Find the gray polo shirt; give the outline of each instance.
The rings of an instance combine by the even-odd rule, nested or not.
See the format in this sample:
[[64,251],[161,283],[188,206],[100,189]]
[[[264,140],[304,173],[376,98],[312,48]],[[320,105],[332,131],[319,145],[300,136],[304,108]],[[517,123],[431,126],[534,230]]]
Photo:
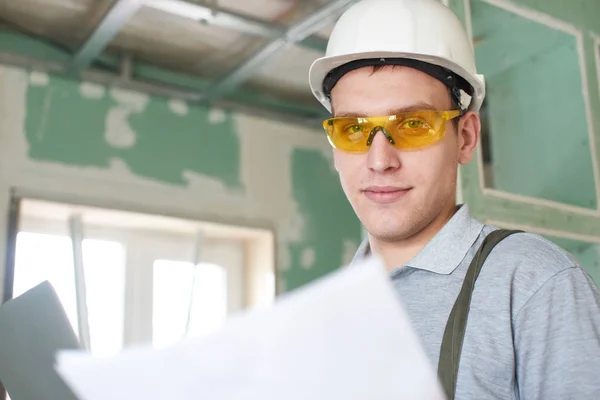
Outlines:
[[[543,237],[529,233],[519,233],[506,238],[490,254],[479,276],[474,289],[459,369],[456,395],[456,399],[600,399],[600,292],[590,276],[581,268],[573,257]],[[470,216],[467,205],[463,205],[437,235],[407,264],[392,271],[390,276],[420,338],[433,367],[437,370],[441,341],[448,316],[460,289],[469,264],[486,235],[498,228],[484,225]],[[354,259],[365,257],[370,252],[368,242],[364,241]]]

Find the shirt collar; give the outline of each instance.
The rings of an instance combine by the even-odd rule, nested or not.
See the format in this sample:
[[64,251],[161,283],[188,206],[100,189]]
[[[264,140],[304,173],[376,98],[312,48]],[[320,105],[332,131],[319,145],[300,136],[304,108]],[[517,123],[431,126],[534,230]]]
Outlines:
[[[450,274],[455,270],[465,257],[479,236],[483,228],[483,224],[475,219],[471,216],[467,205],[461,205],[458,210],[453,216],[427,245],[414,257],[407,264],[407,266],[440,274]],[[364,258],[370,254],[370,248],[368,240],[364,240],[361,244],[352,262],[354,263],[360,259]]]

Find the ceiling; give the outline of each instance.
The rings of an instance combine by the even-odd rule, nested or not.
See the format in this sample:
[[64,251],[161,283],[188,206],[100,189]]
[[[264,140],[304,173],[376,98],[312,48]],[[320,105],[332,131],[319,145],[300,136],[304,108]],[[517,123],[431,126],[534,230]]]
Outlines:
[[225,107],[300,123],[316,124],[326,113],[312,96],[308,84],[308,70],[313,60],[322,56],[334,22],[353,1],[349,0],[0,0],[0,31],[23,35],[57,48],[68,56],[65,60],[51,65],[42,57],[21,57],[0,47],[0,62],[50,69],[54,72],[174,97],[180,97],[201,103],[221,105]]

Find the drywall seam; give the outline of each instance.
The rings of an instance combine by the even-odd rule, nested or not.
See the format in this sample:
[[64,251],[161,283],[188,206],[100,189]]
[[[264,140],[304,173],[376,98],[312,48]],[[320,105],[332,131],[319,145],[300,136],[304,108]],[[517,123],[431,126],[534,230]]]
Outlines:
[[466,29],[470,42],[473,43],[473,29],[472,24],[471,5],[470,0],[462,0],[464,1],[464,5],[465,19]]
[[[476,148],[475,161],[477,165],[478,173],[478,184],[481,192],[483,192],[485,188],[484,166],[481,140],[478,140]],[[464,8],[466,29],[469,39],[473,44],[473,28],[472,21],[471,0],[463,0]]]
[[482,193],[487,196],[519,202],[520,203],[546,207],[558,210],[565,211],[578,215],[584,215],[598,217],[600,216],[600,212],[597,210],[580,207],[558,202],[516,194],[489,188],[485,188]]
[[593,172],[595,186],[596,200],[596,209],[600,216],[600,173],[598,160],[597,156],[594,124],[589,89],[589,82],[586,56],[583,33],[579,32],[576,36],[577,40],[577,48],[581,73],[582,93],[584,98],[586,117],[588,126],[589,148],[591,152],[591,157]]
[[[599,96],[598,100],[600,103],[600,36],[592,34],[593,43],[595,60],[596,71],[597,81],[597,95]],[[597,142],[592,137],[592,141],[594,144],[595,151],[593,152],[594,158],[596,162],[596,170],[597,174],[600,174],[600,162],[598,159],[599,150],[596,146]],[[600,213],[600,179],[597,175],[597,193],[598,209]],[[600,127],[594,126],[592,131],[599,130],[600,132]],[[592,112],[590,108],[590,118]]]
[[54,94],[53,88],[49,88],[45,94],[43,101],[41,113],[41,120],[36,132],[35,137],[39,140],[43,139],[44,133],[46,129],[49,117],[50,117],[50,110],[52,102],[52,98]]
[[596,64],[596,70],[598,77],[598,88],[600,93],[600,36],[599,36],[595,34],[591,34],[592,37],[594,42],[594,49]]
[[524,7],[514,3],[501,0],[479,0],[482,1],[518,15],[524,18],[534,21],[552,28],[576,35],[581,31],[578,28],[564,21],[555,18],[542,12],[529,9],[531,8]]

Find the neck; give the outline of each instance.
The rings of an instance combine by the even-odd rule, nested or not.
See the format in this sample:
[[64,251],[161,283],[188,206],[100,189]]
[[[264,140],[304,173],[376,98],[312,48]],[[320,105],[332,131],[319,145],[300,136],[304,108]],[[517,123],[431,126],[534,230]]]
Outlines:
[[390,272],[406,264],[424,248],[452,217],[457,210],[456,204],[452,203],[436,216],[432,222],[415,234],[409,237],[395,241],[382,241],[369,235],[369,242],[372,252],[377,254],[384,262],[388,271]]

